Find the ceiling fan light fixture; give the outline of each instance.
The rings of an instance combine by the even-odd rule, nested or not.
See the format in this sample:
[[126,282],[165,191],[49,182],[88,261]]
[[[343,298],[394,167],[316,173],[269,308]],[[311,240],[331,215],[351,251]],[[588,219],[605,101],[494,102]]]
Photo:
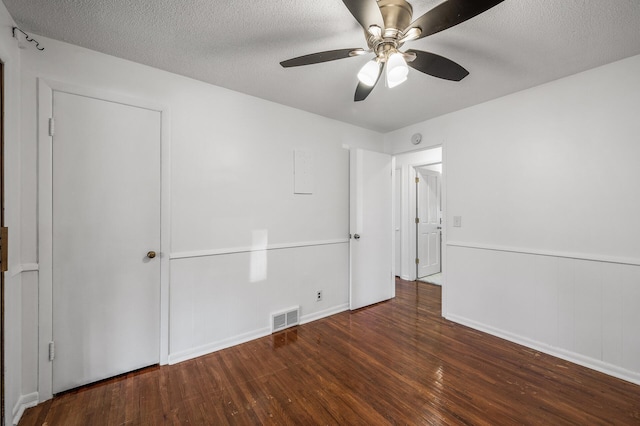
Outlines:
[[402,83],[407,80],[408,72],[408,67],[403,55],[401,52],[396,52],[389,56],[387,63],[387,71],[386,75],[387,85],[390,88],[396,87]]
[[372,59],[374,60],[369,61],[362,67],[358,73],[357,77],[361,83],[367,86],[373,86],[377,82],[380,72],[380,67],[378,63],[377,59]]

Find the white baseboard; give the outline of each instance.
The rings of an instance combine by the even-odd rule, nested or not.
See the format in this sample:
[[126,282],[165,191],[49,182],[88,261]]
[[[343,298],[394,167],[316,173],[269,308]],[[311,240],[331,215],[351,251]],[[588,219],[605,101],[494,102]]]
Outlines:
[[168,364],[171,365],[195,358],[205,355],[253,340],[269,335],[271,331],[269,327],[268,327],[219,341],[186,350],[173,354],[169,354],[168,360]]
[[302,315],[300,318],[300,324],[304,324],[342,312],[343,312],[349,309],[349,303],[344,304],[340,305],[321,311],[306,315]]
[[462,317],[455,315],[446,315],[446,319],[472,328],[504,339],[539,351],[573,363],[592,369],[617,378],[636,384],[640,385],[640,373],[635,372],[609,363],[557,347],[543,343],[509,332],[499,329]]
[[18,425],[19,422],[26,409],[34,407],[39,403],[39,397],[37,392],[25,395],[21,395],[19,399],[15,405],[12,411],[13,419],[13,425]]
[[[224,349],[253,340],[270,335],[272,330],[269,327],[260,329],[220,341],[215,342],[169,355],[168,360],[169,365],[175,364],[212,353]],[[304,324],[348,310],[349,305],[346,303],[325,310],[302,316],[300,319],[300,324]]]

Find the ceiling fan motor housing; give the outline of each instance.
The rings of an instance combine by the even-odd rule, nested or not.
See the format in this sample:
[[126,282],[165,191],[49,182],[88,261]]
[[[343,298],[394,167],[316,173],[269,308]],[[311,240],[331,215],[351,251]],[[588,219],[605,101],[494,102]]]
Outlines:
[[376,55],[381,62],[385,62],[391,54],[395,53],[402,44],[399,40],[403,30],[404,30],[410,25],[413,11],[412,6],[407,2],[403,0],[380,0],[378,4],[383,20],[385,26],[381,35],[365,31],[368,46]]
[[377,2],[384,20],[385,30],[389,30],[393,29],[397,30],[396,33],[401,32],[409,26],[411,22],[413,10],[412,5],[403,0],[381,0]]

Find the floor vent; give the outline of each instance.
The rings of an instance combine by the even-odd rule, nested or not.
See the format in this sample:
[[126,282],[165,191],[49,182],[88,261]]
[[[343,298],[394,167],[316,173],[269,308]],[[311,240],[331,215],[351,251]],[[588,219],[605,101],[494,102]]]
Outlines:
[[272,321],[271,322],[272,333],[294,326],[299,324],[299,307],[294,307],[284,311],[272,314],[271,317]]

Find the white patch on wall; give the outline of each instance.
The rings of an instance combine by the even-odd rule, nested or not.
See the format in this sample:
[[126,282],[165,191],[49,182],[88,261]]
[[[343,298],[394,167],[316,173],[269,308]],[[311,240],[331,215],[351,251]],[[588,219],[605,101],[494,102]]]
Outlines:
[[313,155],[310,151],[297,149],[294,152],[294,194],[312,194],[314,190],[314,159]]
[[272,333],[288,328],[299,324],[299,308],[297,306],[271,315],[271,327]]
[[268,230],[254,230],[252,234],[252,243],[250,259],[250,274],[249,278],[250,282],[254,282],[265,281],[267,278],[268,264],[267,256],[268,234]]

